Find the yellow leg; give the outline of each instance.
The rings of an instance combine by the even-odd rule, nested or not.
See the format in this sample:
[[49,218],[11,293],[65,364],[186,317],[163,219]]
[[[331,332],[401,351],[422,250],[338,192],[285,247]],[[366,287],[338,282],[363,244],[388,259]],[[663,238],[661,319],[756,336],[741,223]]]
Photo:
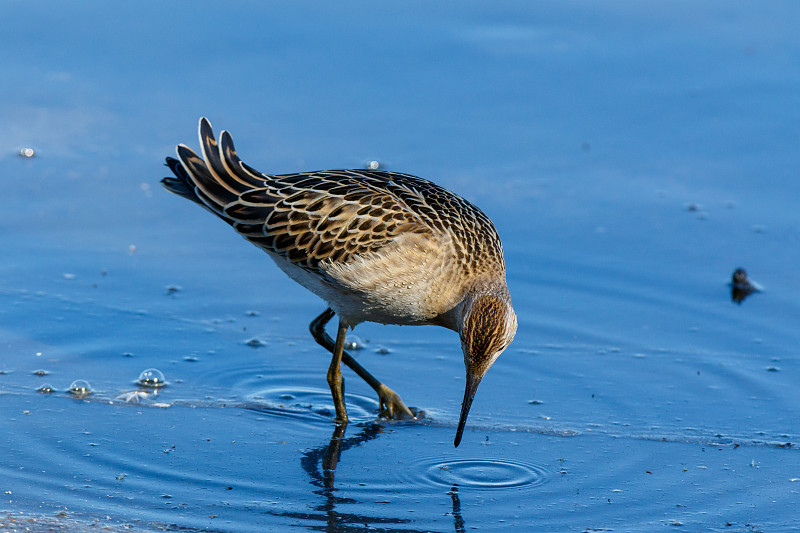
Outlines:
[[[380,416],[388,418],[405,419],[412,419],[416,418],[410,409],[405,405],[400,397],[393,391],[374,377],[343,349],[344,338],[342,338],[342,345],[339,347],[339,335],[343,331],[340,323],[336,345],[325,331],[325,326],[335,313],[329,308],[311,322],[309,329],[317,343],[333,353],[335,361],[337,346],[339,350],[339,360],[343,362],[370,385],[377,392],[379,399]],[[329,369],[329,385],[331,381],[331,374]],[[336,403],[336,393],[334,393],[334,403]],[[334,361],[331,362],[331,370],[333,367]],[[344,404],[341,409],[344,413]]]
[[330,366],[327,375],[327,380],[330,387],[336,412],[336,421],[346,423],[347,421],[347,415],[344,397],[344,383],[340,368],[345,340],[346,330],[346,326],[340,321],[338,329],[336,342],[333,350],[333,354]]

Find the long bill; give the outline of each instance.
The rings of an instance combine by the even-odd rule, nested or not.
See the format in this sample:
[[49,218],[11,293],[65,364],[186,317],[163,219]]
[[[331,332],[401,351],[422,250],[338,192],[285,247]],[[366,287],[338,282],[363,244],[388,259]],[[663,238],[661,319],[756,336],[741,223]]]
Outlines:
[[482,377],[473,375],[468,372],[466,377],[466,381],[464,397],[462,404],[461,412],[454,443],[455,448],[459,446],[471,406],[479,384],[480,384]]

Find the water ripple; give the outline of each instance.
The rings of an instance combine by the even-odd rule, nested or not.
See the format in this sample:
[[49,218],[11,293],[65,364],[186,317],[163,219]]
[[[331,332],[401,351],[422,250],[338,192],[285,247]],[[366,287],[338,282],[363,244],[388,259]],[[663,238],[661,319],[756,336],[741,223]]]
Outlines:
[[404,472],[411,482],[444,487],[457,486],[466,489],[514,489],[542,485],[552,477],[553,472],[548,466],[505,459],[458,458],[458,459],[422,458]]

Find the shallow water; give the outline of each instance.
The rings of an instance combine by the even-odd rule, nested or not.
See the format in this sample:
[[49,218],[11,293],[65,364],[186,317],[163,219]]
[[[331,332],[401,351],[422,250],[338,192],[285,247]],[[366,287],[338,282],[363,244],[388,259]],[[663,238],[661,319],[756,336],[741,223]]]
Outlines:
[[[466,3],[456,12],[448,6],[298,3],[222,10],[208,3],[119,7],[12,2],[1,7],[0,170],[3,186],[0,269],[0,447],[0,529],[212,530],[453,531],[502,529],[651,531],[662,525],[689,531],[773,531],[794,528],[800,489],[800,360],[797,349],[799,239],[796,139],[800,136],[798,7],[793,4],[697,3]],[[465,378],[456,334],[435,329],[359,325],[356,358],[425,415],[417,422],[379,421],[372,389],[345,370],[350,425],[337,432],[325,376],[328,360],[306,329],[325,304],[285,277],[265,256],[207,213],[160,189],[164,158],[179,141],[196,147],[195,123],[202,114],[233,134],[244,161],[269,172],[364,166],[368,161],[435,180],[478,204],[493,218],[504,241],[509,285],[519,319],[518,337],[483,380],[460,448],[451,447]],[[741,266],[764,288],[738,304],[731,302],[730,275]],[[136,383],[143,370],[161,370],[167,386],[155,388]],[[76,379],[89,382],[91,395],[69,393]]]

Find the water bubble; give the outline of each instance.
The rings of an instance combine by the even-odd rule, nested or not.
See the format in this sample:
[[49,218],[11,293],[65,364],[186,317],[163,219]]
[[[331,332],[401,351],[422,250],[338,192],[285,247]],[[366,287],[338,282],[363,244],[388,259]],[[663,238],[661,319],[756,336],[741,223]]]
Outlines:
[[376,348],[375,353],[382,355],[387,355],[391,353],[391,350],[388,348],[383,346],[379,346],[381,347]]
[[33,148],[29,147],[24,147],[19,150],[18,154],[20,157],[31,158],[35,156],[35,151]]
[[55,389],[49,384],[44,384],[35,390],[43,394],[49,394],[55,392]]
[[380,168],[381,166],[380,162],[376,160],[368,160],[366,164],[367,168],[372,170],[376,170]]
[[88,381],[80,379],[73,381],[69,388],[69,393],[79,398],[82,398],[92,394],[93,391]]
[[167,385],[164,375],[160,370],[154,368],[150,368],[141,372],[137,381],[138,384],[145,387],[154,388],[159,388]]
[[38,369],[34,371],[33,374],[37,376],[45,376],[49,374],[50,373],[46,370],[42,369]]
[[352,335],[348,335],[344,344],[344,348],[350,350],[360,350],[364,348],[365,342],[361,340],[358,336]]

